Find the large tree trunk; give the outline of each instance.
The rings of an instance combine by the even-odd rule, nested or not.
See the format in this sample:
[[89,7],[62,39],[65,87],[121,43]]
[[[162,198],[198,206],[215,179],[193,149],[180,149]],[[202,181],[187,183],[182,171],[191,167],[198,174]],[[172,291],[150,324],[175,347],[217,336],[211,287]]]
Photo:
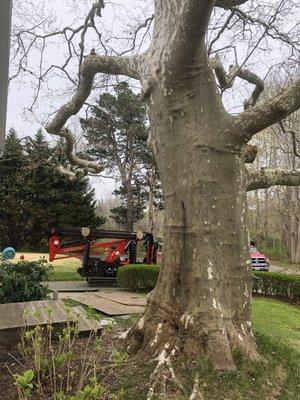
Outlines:
[[251,358],[258,357],[252,335],[250,310],[252,275],[248,252],[249,241],[246,225],[246,195],[244,161],[241,153],[242,145],[237,137],[231,134],[231,120],[225,112],[213,84],[213,78],[207,64],[202,59],[201,66],[197,62],[180,76],[172,82],[168,90],[171,95],[162,92],[159,81],[149,103],[153,145],[164,192],[165,223],[164,230],[164,250],[161,273],[156,287],[149,297],[145,314],[132,330],[129,339],[131,350],[141,349],[149,355],[157,355],[166,349],[172,353],[183,350],[188,357],[201,354],[207,355],[218,369],[227,370],[235,368],[231,352],[238,347]]
[[126,214],[126,225],[125,229],[130,232],[131,231],[133,230],[134,218],[134,199],[131,181],[126,181],[124,185],[125,185],[127,205]]

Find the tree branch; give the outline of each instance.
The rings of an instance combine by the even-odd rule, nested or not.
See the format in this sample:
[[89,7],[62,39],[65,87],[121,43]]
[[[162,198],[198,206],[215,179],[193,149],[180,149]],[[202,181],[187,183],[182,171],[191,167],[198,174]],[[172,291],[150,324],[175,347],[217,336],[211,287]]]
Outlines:
[[288,87],[274,98],[261,104],[259,104],[254,107],[248,109],[234,118],[233,120],[237,134],[241,136],[245,141],[249,141],[253,135],[281,120],[285,118],[300,108],[300,79]]
[[296,186],[300,185],[300,169],[292,170],[286,170],[278,168],[276,169],[262,169],[259,171],[248,171],[247,184],[247,190],[250,191],[260,189],[264,189],[269,188],[276,185],[289,186]]
[[246,69],[239,69],[236,74],[239,78],[244,80],[256,86],[252,93],[250,98],[249,99],[244,101],[244,108],[245,110],[255,105],[264,89],[264,83],[261,78],[260,78],[254,73]]
[[283,121],[279,121],[279,124],[283,133],[285,134],[289,134],[292,136],[293,152],[295,156],[300,158],[300,154],[297,148],[298,147],[297,144],[298,140],[297,139],[297,135],[296,131],[290,129],[286,129],[286,128]]
[[215,6],[225,9],[230,9],[232,7],[238,6],[243,4],[247,2],[249,0],[217,0],[215,4]]
[[228,74],[226,72],[218,56],[216,56],[212,58],[211,57],[210,62],[211,66],[215,72],[217,79],[221,89],[225,90],[232,87],[234,83],[236,76],[256,86],[252,93],[250,98],[244,101],[244,108],[245,110],[255,105],[264,89],[264,83],[257,75],[252,72],[248,70],[235,65],[230,66]]
[[297,48],[298,43],[296,40],[294,41],[286,34],[280,31],[273,23],[275,21],[269,22],[267,22],[262,19],[253,17],[250,14],[243,11],[239,8],[234,6],[229,7],[229,8],[234,15],[238,16],[243,23],[247,22],[253,24],[257,24],[262,26],[265,28],[267,35],[274,39],[279,39],[285,43],[291,46],[298,54],[298,46]]
[[90,173],[99,173],[104,169],[104,165],[99,164],[94,162],[77,157],[74,151],[75,138],[69,129],[64,126],[69,118],[79,112],[92,90],[93,86],[94,78],[97,73],[104,73],[116,75],[125,75],[134,78],[138,78],[139,57],[122,57],[104,56],[90,55],[84,59],[80,71],[80,82],[71,100],[60,108],[51,122],[44,126],[48,133],[65,138],[66,142],[66,154],[71,164],[77,166]]
[[159,44],[161,54],[164,59],[163,62],[172,72],[178,71],[185,73],[182,69],[188,65],[190,71],[190,60],[195,58],[199,52],[199,46],[204,48],[205,38],[206,31],[214,4],[214,0],[170,0],[167,5],[166,0],[155,0],[155,18],[154,31],[155,45]]

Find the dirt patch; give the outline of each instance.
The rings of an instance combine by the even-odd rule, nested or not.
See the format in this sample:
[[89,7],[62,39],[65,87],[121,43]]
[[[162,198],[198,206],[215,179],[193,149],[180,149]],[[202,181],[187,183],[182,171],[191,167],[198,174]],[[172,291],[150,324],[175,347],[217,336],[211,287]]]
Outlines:
[[13,380],[12,375],[10,371],[17,371],[21,369],[22,365],[22,357],[15,345],[8,345],[4,346],[0,345],[0,386],[1,400],[18,399],[16,386],[13,385]]

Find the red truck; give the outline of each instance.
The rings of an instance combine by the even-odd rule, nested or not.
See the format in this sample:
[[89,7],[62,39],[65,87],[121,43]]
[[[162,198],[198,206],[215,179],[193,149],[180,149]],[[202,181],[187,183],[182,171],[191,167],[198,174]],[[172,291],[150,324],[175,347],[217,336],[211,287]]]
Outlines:
[[270,267],[270,263],[268,258],[264,254],[259,251],[253,242],[251,242],[250,247],[250,255],[252,268],[253,270],[264,271],[269,271]]

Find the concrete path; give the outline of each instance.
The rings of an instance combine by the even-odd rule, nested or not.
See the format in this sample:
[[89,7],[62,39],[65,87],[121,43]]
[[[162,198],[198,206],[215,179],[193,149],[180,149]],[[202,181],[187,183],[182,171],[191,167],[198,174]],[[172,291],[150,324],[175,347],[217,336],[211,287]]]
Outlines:
[[107,315],[112,316],[127,315],[132,314],[143,313],[146,305],[146,297],[140,294],[132,293],[114,289],[103,289],[95,293],[85,292],[87,293],[69,292],[59,292],[59,299],[70,299],[91,307]]
[[52,281],[48,282],[44,282],[45,286],[46,284],[50,290],[54,292],[54,291],[61,292],[95,292],[102,288],[100,287],[102,286],[93,286],[89,285],[86,281]]
[[111,316],[130,315],[130,314],[143,313],[146,305],[146,296],[142,294],[128,292],[118,288],[110,288],[98,286],[90,286],[86,281],[54,281],[50,282],[45,282],[51,291],[57,293],[59,299],[68,299],[76,301],[84,305],[89,306],[99,311],[104,314]]

